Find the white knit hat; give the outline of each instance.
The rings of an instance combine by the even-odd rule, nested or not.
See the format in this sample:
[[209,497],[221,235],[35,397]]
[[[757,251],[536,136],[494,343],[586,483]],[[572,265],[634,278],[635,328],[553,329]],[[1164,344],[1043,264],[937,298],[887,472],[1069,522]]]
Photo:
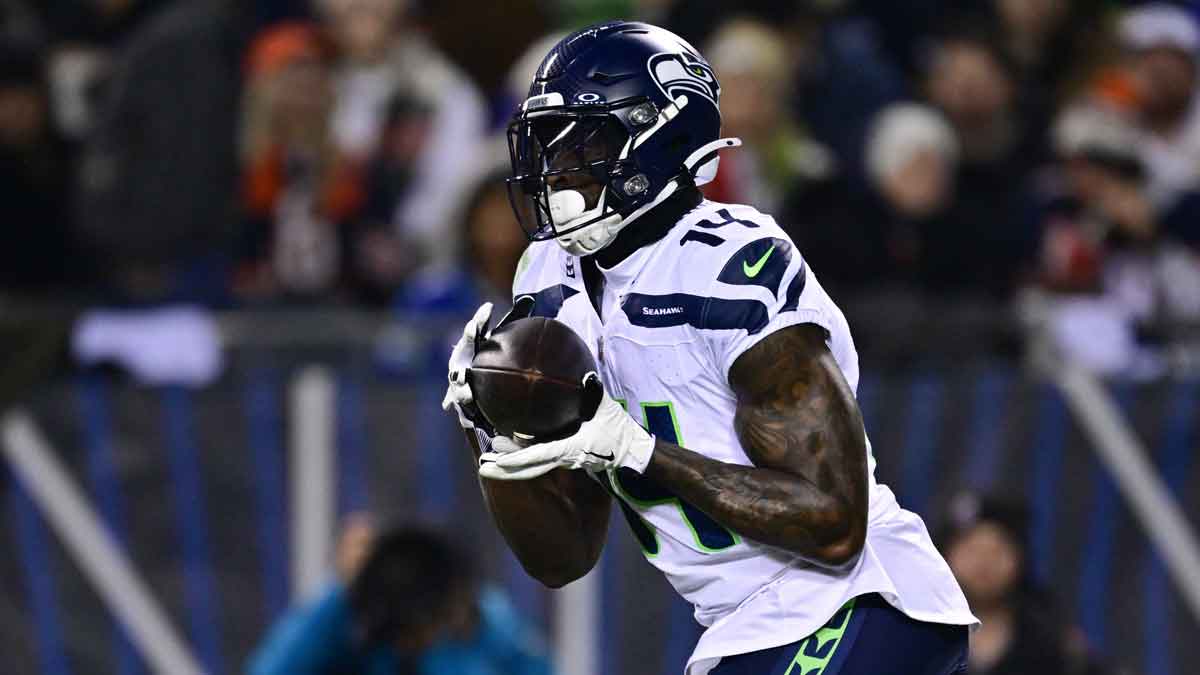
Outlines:
[[959,145],[954,131],[938,111],[928,106],[914,103],[896,103],[885,108],[875,117],[866,147],[866,167],[871,179],[878,181],[905,165],[920,151],[933,150],[952,163],[958,161]]
[[1148,5],[1131,10],[1124,14],[1120,22],[1120,33],[1122,41],[1127,47],[1140,50],[1161,47],[1172,47],[1193,54],[1200,50],[1200,32],[1193,17],[1187,11],[1175,6],[1161,3]]

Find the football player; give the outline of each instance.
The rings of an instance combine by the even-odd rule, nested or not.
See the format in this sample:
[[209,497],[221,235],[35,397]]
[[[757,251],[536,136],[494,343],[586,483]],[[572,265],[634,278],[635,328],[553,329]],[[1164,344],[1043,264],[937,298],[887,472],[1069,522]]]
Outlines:
[[648,24],[619,21],[592,26],[564,38],[547,55],[508,130],[513,176],[508,180],[514,211],[532,239],[515,278],[513,317],[539,315],[565,322],[592,347],[606,391],[596,415],[568,439],[531,443],[496,436],[473,404],[466,375],[478,340],[487,335],[491,306],[481,307],[453,352],[445,408],[455,408],[478,455],[486,500],[500,530],[528,572],[552,588],[586,575],[601,554],[612,497],[617,499],[646,556],[695,607],[695,618],[706,628],[687,664],[686,675],[942,675],[965,672],[968,628],[977,622],[919,516],[901,509],[889,488],[874,481],[874,460],[855,397],[860,369],[848,325],[788,237],[771,217],[748,206],[707,202],[697,188],[715,176],[719,150],[741,144],[720,136],[719,85],[711,67],[693,47],[670,32]]

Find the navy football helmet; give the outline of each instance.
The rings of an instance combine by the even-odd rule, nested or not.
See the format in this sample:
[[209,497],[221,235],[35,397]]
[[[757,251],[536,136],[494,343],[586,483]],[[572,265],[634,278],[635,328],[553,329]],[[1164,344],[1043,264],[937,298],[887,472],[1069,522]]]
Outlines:
[[619,231],[684,186],[701,185],[715,177],[718,149],[740,145],[738,139],[718,139],[721,123],[719,108],[720,87],[711,67],[691,45],[669,31],[645,23],[614,21],[587,27],[561,40],[541,63],[528,94],[509,126],[508,137],[513,176],[508,179],[509,196],[519,222],[532,241],[554,239],[574,256],[592,254],[610,243]]

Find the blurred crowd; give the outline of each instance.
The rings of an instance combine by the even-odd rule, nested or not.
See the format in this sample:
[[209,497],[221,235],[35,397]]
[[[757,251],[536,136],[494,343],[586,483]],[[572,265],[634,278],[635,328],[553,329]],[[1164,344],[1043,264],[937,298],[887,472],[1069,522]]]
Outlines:
[[963,493],[951,500],[938,544],[982,625],[971,636],[968,673],[972,675],[1118,675],[1129,672],[1114,665],[1103,655],[1104,645],[1089,645],[1082,629],[1065,619],[1060,600],[1044,579],[1039,579],[1030,541],[1031,521],[1029,510],[1022,505],[1000,498]]
[[566,32],[595,20],[620,16],[657,22],[687,38],[709,58],[723,84],[724,134],[744,138],[745,148],[727,153],[709,199],[750,203],[777,217],[838,301],[875,300],[871,321],[885,327],[964,306],[1005,318],[1017,307],[1079,361],[1101,372],[1161,372],[1152,348],[1200,319],[1200,15],[1195,6],[1101,0],[744,0],[518,0],[502,3],[418,0],[4,0],[0,5],[0,219],[4,221],[0,288],[11,294],[123,308],[185,303],[211,308],[361,304],[410,312],[461,311],[484,299],[504,299],[525,240],[510,214],[502,179],[508,167],[502,132],[544,52]]

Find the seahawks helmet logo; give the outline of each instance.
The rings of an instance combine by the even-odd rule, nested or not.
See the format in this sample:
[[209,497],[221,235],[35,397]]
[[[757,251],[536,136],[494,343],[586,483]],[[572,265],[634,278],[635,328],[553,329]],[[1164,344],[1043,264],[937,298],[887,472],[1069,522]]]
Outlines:
[[648,62],[649,71],[658,86],[668,98],[673,99],[682,94],[697,94],[711,101],[715,106],[719,106],[720,87],[713,71],[709,65],[702,60],[688,53],[660,53],[651,57]]

